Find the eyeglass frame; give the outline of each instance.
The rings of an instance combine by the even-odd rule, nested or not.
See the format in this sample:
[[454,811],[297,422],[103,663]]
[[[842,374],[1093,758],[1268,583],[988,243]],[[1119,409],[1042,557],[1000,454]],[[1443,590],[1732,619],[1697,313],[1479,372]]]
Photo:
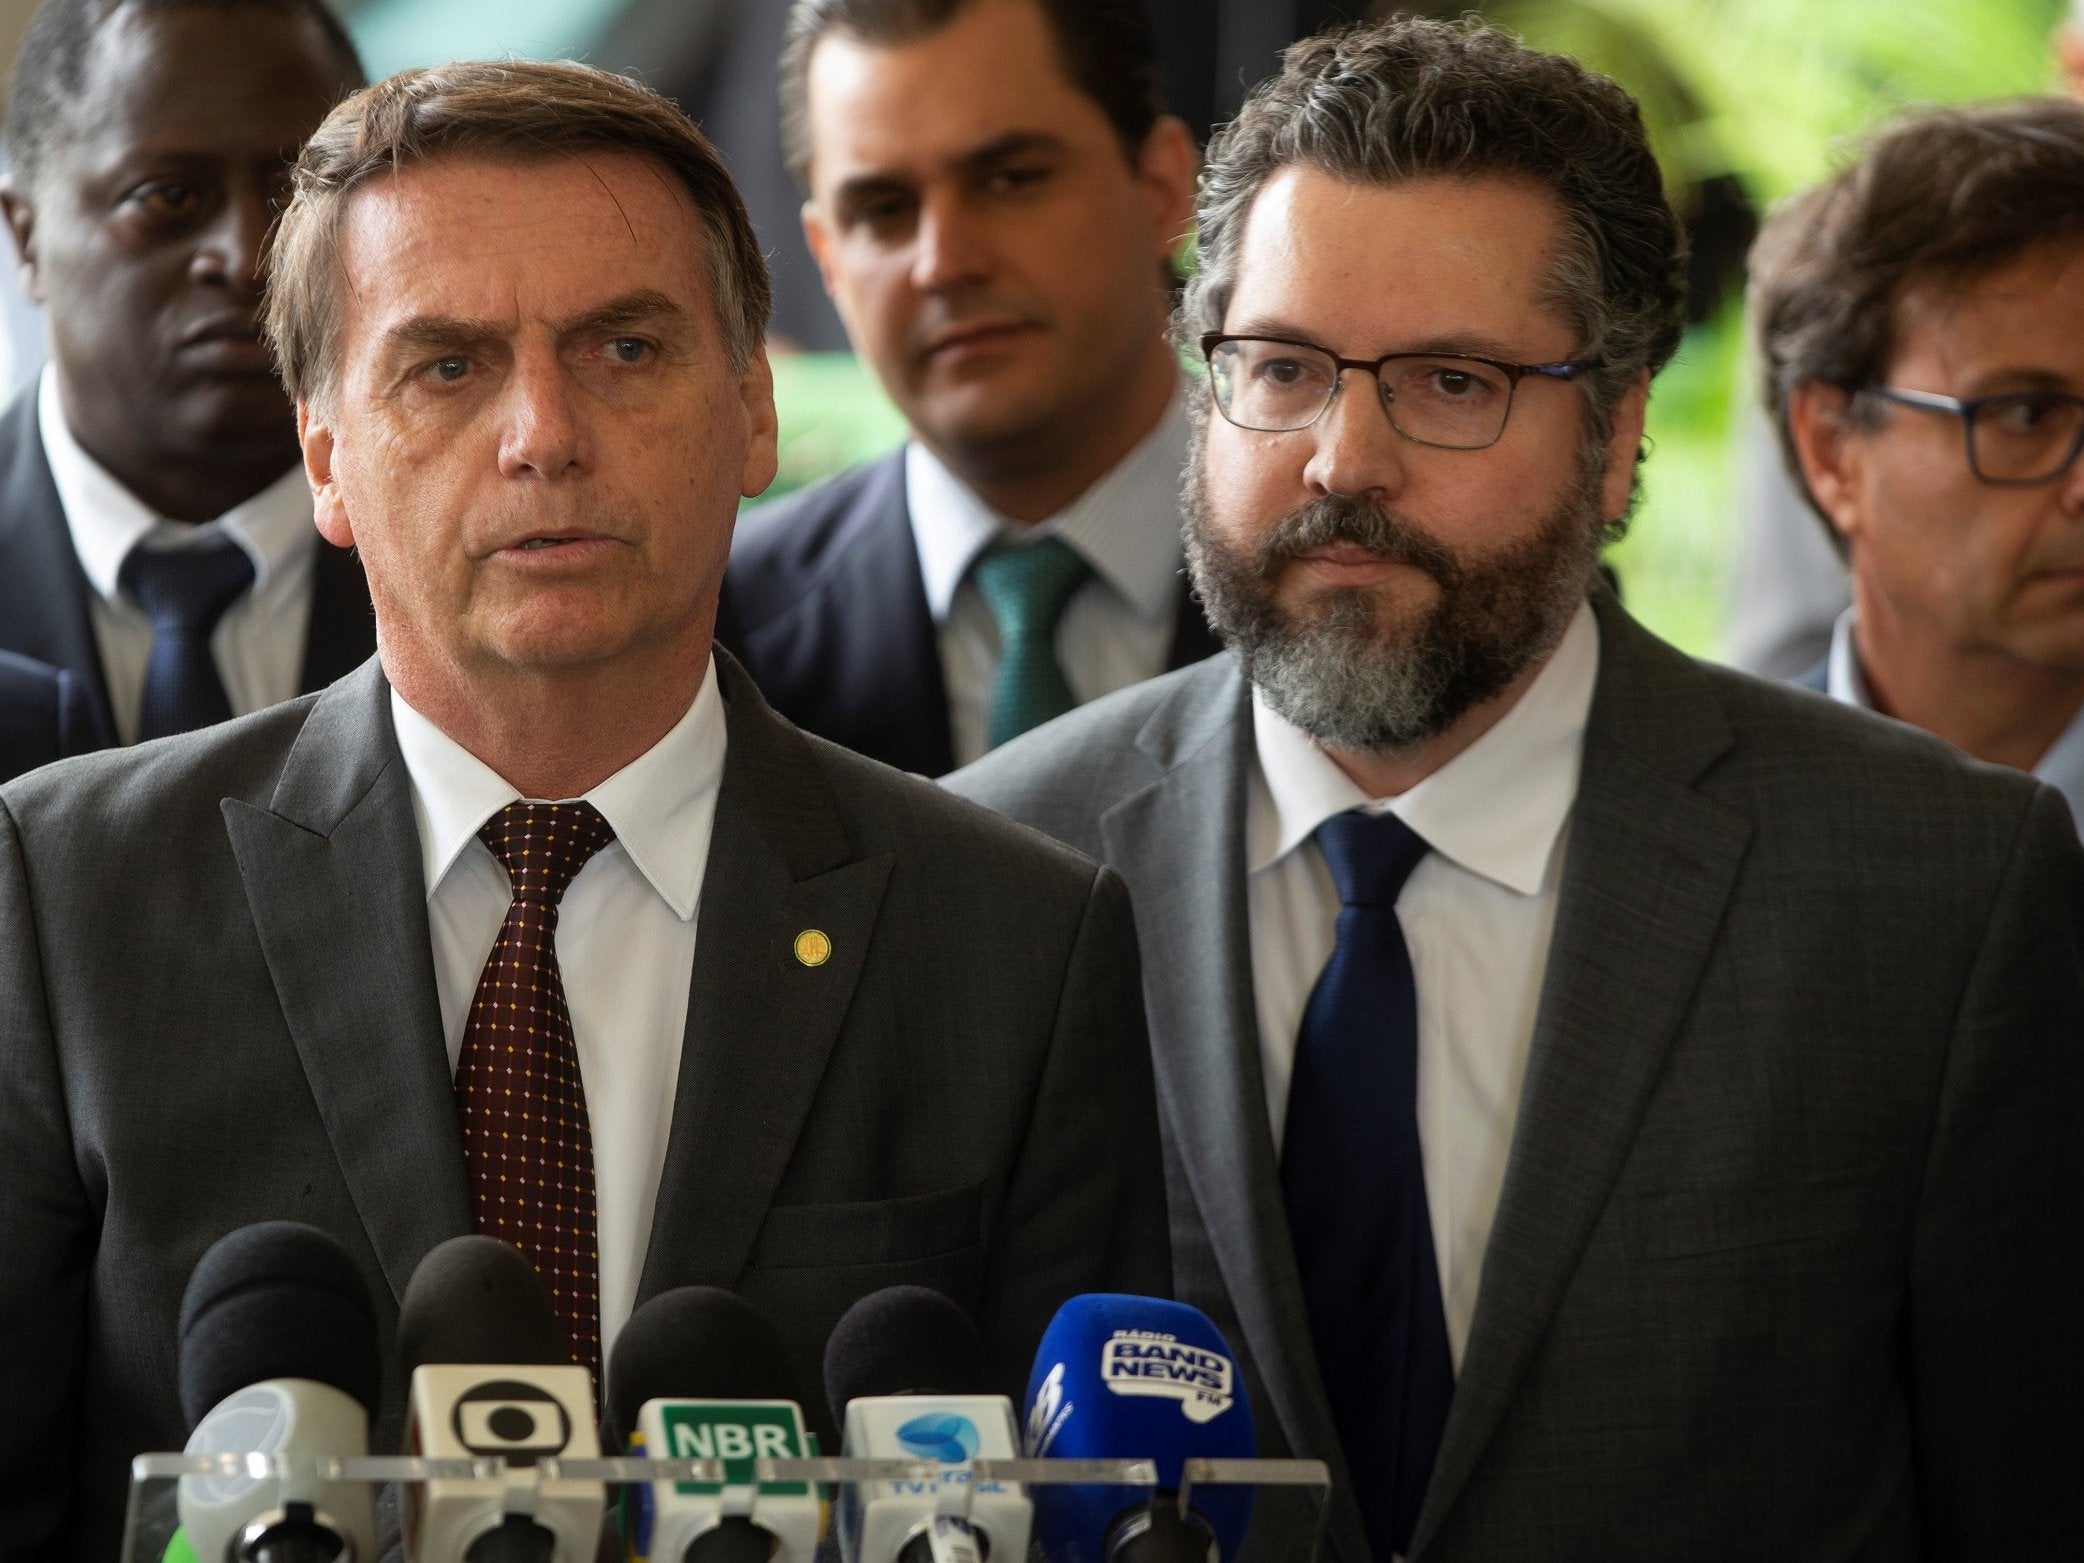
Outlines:
[[1985,406],[2032,397],[2052,398],[2084,407],[2084,398],[2065,392],[2048,390],[2003,392],[1964,400],[1938,393],[1880,385],[1869,385],[1855,388],[1853,395],[1866,394],[1881,400],[1922,410],[1950,414],[1961,419],[1967,464],[1972,476],[1990,486],[2021,488],[2045,485],[2063,478],[2084,450],[2084,417],[2080,420],[2065,459],[2044,475],[2022,478],[1989,477],[1977,463],[1973,435],[1975,418]]
[[[1534,365],[1506,362],[1471,353],[1439,351],[1393,351],[1371,361],[1341,357],[1320,344],[1304,340],[1256,334],[1208,332],[1199,339],[1203,360],[1213,380],[1213,351],[1233,341],[1272,343],[1315,351],[1334,363],[1336,371],[1333,387],[1315,416],[1292,429],[1262,429],[1236,422],[1211,390],[1211,400],[1225,421],[1248,432],[1275,433],[1300,432],[1313,427],[1333,405],[1343,384],[1345,370],[1365,370],[1378,387],[1378,399],[1393,430],[1409,442],[1431,449],[1468,451],[1492,448],[1503,437],[1520,381],[1530,375],[1568,383],[1601,366],[1598,360],[1568,360]],[[1496,435],[1482,445],[1447,445],[1413,436],[1397,422],[1392,394],[1379,376],[1383,365],[1401,359],[1452,359],[1485,365],[1508,376],[1507,400]]]

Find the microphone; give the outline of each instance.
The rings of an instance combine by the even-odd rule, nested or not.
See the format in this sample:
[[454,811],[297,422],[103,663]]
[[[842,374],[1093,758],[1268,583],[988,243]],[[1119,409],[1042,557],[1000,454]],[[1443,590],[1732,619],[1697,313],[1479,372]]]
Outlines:
[[532,1468],[542,1459],[595,1459],[600,1455],[588,1370],[571,1364],[555,1309],[530,1262],[516,1248],[488,1235],[468,1235],[445,1241],[426,1255],[412,1276],[400,1309],[399,1352],[409,1371],[409,1453],[426,1459],[504,1458],[506,1480],[440,1479],[407,1488],[403,1525],[408,1554],[419,1563],[592,1563],[598,1544],[606,1491],[600,1481],[539,1480]]
[[1124,1294],[1084,1294],[1064,1303],[1042,1337],[1027,1391],[1026,1441],[1030,1456],[1075,1459],[1154,1459],[1160,1493],[1124,1506],[1120,1489],[1073,1487],[1037,1488],[1037,1526],[1046,1552],[1057,1563],[1215,1563],[1235,1557],[1250,1519],[1253,1494],[1247,1489],[1201,1489],[1192,1494],[1193,1507],[1182,1517],[1177,1501],[1186,1458],[1252,1458],[1256,1449],[1252,1417],[1234,1354],[1208,1316],[1187,1304]]
[[[369,1421],[380,1391],[380,1349],[373,1305],[354,1261],[334,1238],[317,1228],[292,1222],[265,1222],[242,1227],[214,1243],[197,1265],[185,1290],[179,1318],[178,1385],[183,1412],[192,1430],[184,1451],[190,1455],[265,1453],[301,1460],[367,1455]],[[200,1563],[374,1563],[377,1553],[372,1495],[366,1484],[318,1481],[315,1472],[291,1469],[281,1477],[213,1474],[181,1478],[176,1501],[182,1537]]]
[[690,1563],[811,1563],[823,1526],[823,1503],[808,1482],[753,1488],[753,1460],[809,1458],[816,1452],[806,1431],[794,1374],[780,1336],[750,1304],[724,1289],[690,1286],[658,1294],[635,1310],[614,1343],[607,1370],[609,1427],[624,1431],[630,1451],[658,1459],[718,1459],[725,1463],[725,1483],[662,1482],[624,1488],[624,1532],[632,1557]]
[[[824,1380],[833,1416],[844,1428],[843,1454],[850,1458],[927,1460],[961,1468],[974,1458],[1015,1459],[1018,1447],[1013,1408],[1007,1397],[986,1392],[990,1379],[984,1346],[972,1321],[951,1299],[924,1287],[895,1285],[858,1300],[836,1324],[824,1357]],[[1019,1485],[986,1480],[973,1487],[969,1520],[942,1513],[935,1481],[854,1483],[843,1496],[838,1534],[845,1563],[927,1563],[1024,1563],[1034,1509]],[[971,1480],[967,1468],[942,1472],[941,1483]]]

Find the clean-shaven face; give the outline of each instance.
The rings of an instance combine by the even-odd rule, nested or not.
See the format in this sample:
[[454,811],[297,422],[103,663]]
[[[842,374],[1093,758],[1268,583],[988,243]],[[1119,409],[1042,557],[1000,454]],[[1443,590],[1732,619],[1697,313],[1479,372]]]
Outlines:
[[764,352],[741,373],[730,365],[711,298],[701,223],[683,184],[664,166],[627,153],[524,162],[452,157],[410,166],[355,193],[343,218],[344,324],[335,388],[325,405],[306,408],[303,436],[320,526],[331,541],[363,552],[387,666],[400,656],[469,677],[496,669],[542,673],[614,662],[686,665],[708,644],[738,499],[761,491],[775,471],[774,413]]

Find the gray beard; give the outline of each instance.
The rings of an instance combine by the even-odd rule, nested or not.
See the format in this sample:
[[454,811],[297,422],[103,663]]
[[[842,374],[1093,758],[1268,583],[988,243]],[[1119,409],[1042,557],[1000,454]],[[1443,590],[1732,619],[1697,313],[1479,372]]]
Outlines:
[[[1236,548],[1216,534],[1209,514],[1198,438],[1186,477],[1184,542],[1193,583],[1214,629],[1242,658],[1248,675],[1272,709],[1327,747],[1358,752],[1400,751],[1445,732],[1469,710],[1499,694],[1555,647],[1584,596],[1596,563],[1603,523],[1598,511],[1599,467],[1582,452],[1574,482],[1534,535],[1497,552],[1457,555],[1406,518],[1351,496],[1326,496],[1288,514],[1249,549]],[[1299,612],[1282,607],[1275,593],[1284,568],[1304,551],[1338,542],[1352,543],[1431,576],[1440,589],[1436,601],[1404,622],[1387,621],[1375,596],[1365,588],[1328,588]]]

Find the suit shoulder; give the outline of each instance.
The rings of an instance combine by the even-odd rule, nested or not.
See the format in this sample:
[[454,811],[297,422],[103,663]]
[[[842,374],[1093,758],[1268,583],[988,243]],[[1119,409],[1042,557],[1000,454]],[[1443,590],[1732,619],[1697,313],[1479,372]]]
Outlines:
[[860,851],[893,851],[917,862],[932,874],[966,881],[984,875],[1087,897],[1099,867],[1092,858],[976,802],[953,794],[926,777],[903,772],[806,732],[803,736],[826,778],[843,818]]
[[0,800],[27,842],[48,837],[82,851],[100,843],[163,841],[196,818],[215,828],[222,801],[233,798],[264,806],[317,696],[306,696],[216,726],[123,748],[105,749],[59,761],[0,788]]
[[725,587],[738,622],[751,629],[792,609],[806,587],[832,568],[864,526],[881,519],[905,523],[901,450],[844,471],[803,490],[749,509],[737,522]]
[[1805,688],[1707,664],[1700,664],[1731,724],[1741,761],[1735,769],[1759,816],[1798,829],[1827,832],[1842,843],[1865,842],[1874,852],[1938,852],[1946,842],[1956,850],[2007,850],[2052,789],[2023,772],[1975,760],[1926,730],[1837,701]]
[[943,780],[947,789],[1088,850],[1097,850],[1099,817],[1118,801],[1158,780],[1167,764],[1182,761],[1205,744],[1237,740],[1244,711],[1243,681],[1232,658],[1219,655],[1093,701],[1001,747]]

